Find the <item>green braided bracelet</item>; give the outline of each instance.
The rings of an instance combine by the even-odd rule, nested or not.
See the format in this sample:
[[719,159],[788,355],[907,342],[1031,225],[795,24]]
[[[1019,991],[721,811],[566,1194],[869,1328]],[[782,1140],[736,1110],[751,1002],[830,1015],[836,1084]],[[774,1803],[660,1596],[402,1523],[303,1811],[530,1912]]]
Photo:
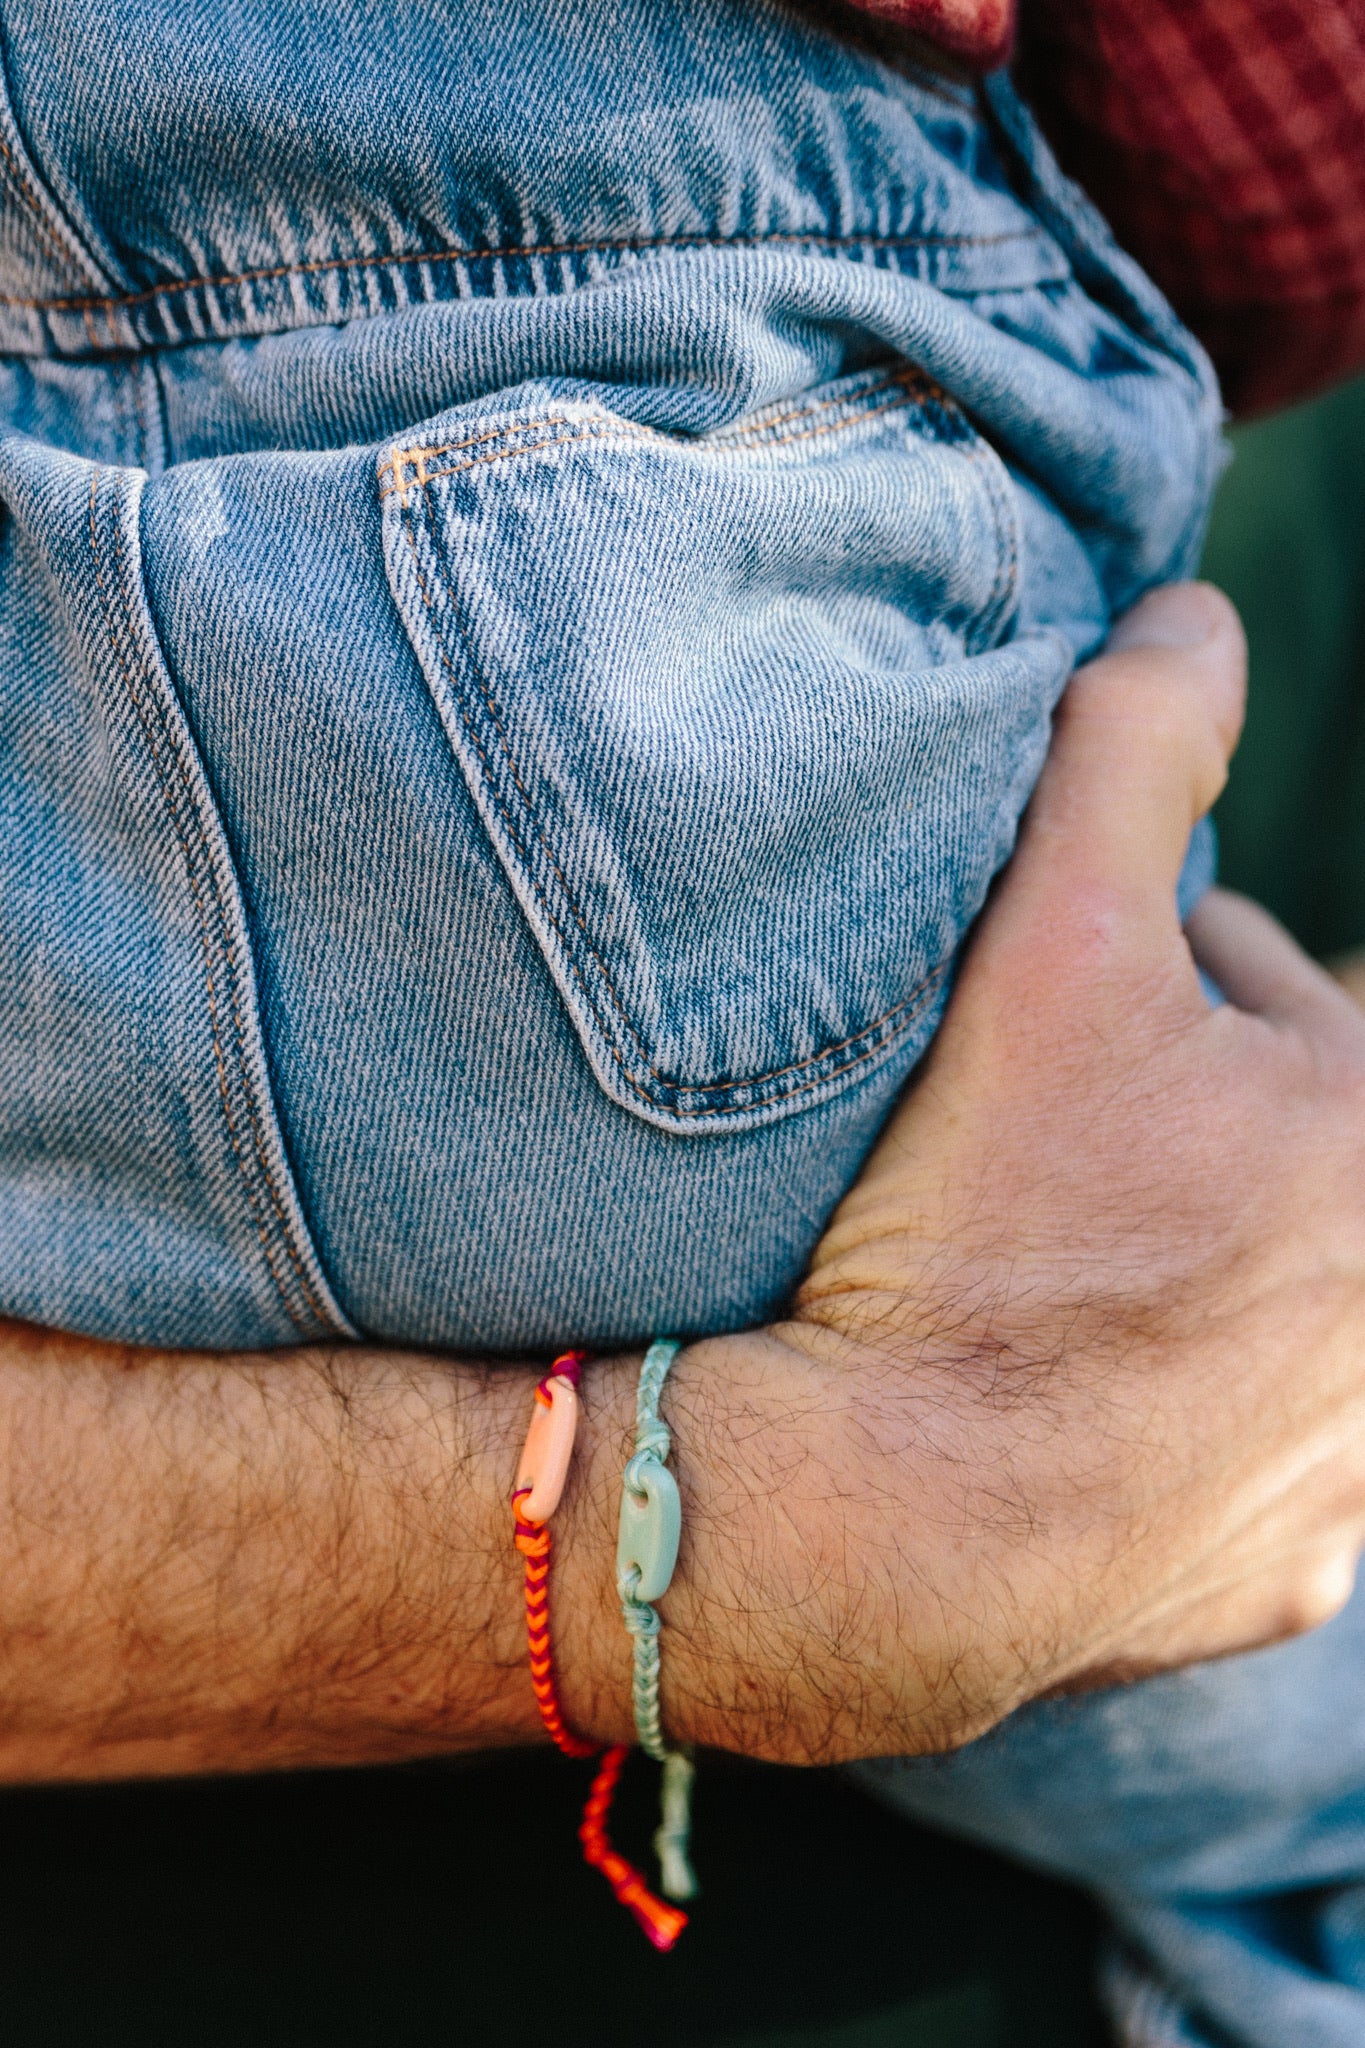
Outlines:
[[685,1751],[668,1747],[663,1733],[660,1703],[660,1618],[653,1603],[667,1591],[677,1559],[681,1528],[681,1504],[676,1482],[666,1464],[671,1446],[670,1431],[657,1410],[663,1382],[681,1344],[670,1339],[653,1342],[643,1360],[637,1393],[634,1453],[624,1471],[617,1555],[617,1587],[633,1649],[632,1707],[640,1746],[663,1766],[662,1817],[653,1842],[661,1867],[661,1889],[669,1899],[693,1898],[698,1888],[688,1857],[693,1762]]

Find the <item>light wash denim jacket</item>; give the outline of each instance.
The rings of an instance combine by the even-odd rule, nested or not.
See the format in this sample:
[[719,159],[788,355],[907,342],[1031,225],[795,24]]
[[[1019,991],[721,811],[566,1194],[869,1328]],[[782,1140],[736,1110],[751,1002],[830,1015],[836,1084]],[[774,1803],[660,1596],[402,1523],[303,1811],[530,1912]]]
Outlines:
[[1012,841],[1069,667],[1144,588],[1193,566],[1217,461],[1219,399],[1203,355],[1053,163],[1003,77],[978,90],[905,67],[774,0],[253,1],[208,11],[173,0],[3,0],[0,148],[0,1309],[93,1333],[195,1346],[269,1345],[336,1332],[477,1348],[541,1347],[738,1326],[766,1315],[788,1290],[942,1013],[956,951]]

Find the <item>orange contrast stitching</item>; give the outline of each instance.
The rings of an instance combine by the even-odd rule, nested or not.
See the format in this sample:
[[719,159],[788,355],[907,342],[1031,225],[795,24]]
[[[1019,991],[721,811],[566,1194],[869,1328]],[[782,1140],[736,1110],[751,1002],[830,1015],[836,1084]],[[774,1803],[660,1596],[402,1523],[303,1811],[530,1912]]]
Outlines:
[[[947,394],[921,373],[912,369],[896,374],[862,395],[867,402],[898,387],[905,387],[905,396],[878,404],[831,398],[778,416],[757,426],[736,426],[711,439],[674,437],[614,416],[577,421],[565,416],[550,416],[492,428],[461,441],[410,450],[396,450],[378,469],[380,479],[392,469],[396,481],[380,488],[380,499],[396,495],[406,509],[408,489],[484,464],[588,439],[641,440],[700,454],[722,454],[734,448],[784,445],[855,427],[865,421],[914,404],[919,399],[941,404],[956,417],[962,416]],[[513,446],[436,469],[426,467],[431,457],[463,450],[505,437],[561,426],[572,430],[537,441]],[[777,429],[837,407],[849,408],[843,417],[781,434]],[[406,476],[407,464],[414,466],[411,481]]]
[[851,422],[883,409],[871,402],[894,388],[902,387],[928,402],[939,401],[956,410],[947,393],[917,365],[905,364],[877,381],[866,384],[860,392],[852,397],[844,395],[802,400],[784,410],[773,409],[769,417],[753,416],[717,430],[707,438],[710,445],[731,445],[735,442],[761,438],[773,428],[842,408],[848,409]]
[[[953,403],[946,392],[916,365],[907,365],[886,375],[880,382],[867,385],[857,397],[832,396],[814,400],[803,400],[781,411],[775,408],[768,419],[742,420],[716,431],[704,444],[699,440],[695,445],[730,446],[736,441],[763,435],[775,427],[839,407],[850,407],[850,419],[862,418],[864,413],[851,411],[860,398],[866,401],[894,386],[916,387],[926,398],[937,399],[951,407]],[[558,417],[569,423],[566,415],[523,421],[520,426],[504,424],[458,441],[396,452],[393,458],[378,467],[381,478],[401,452],[403,459],[426,462],[432,457],[480,445],[503,434],[555,424]],[[676,438],[627,420],[622,425],[641,435],[668,442]]]
[[112,320],[112,314],[197,290],[226,290],[282,279],[351,270],[380,270],[417,265],[542,258],[591,253],[624,254],[676,248],[732,248],[795,245],[847,248],[925,248],[988,247],[1043,239],[1041,229],[1029,228],[985,236],[947,235],[826,234],[819,231],[786,231],[730,236],[686,235],[648,238],[604,239],[562,244],[516,245],[420,251],[317,260],[305,264],[276,266],[202,278],[174,279],[133,294],[68,296],[48,299],[0,295],[0,304],[49,312],[81,311],[86,305],[103,311]]
[[[520,427],[501,428],[478,439],[493,439],[500,435],[562,425],[573,429],[569,432],[552,434],[541,440],[501,449],[437,470],[427,470],[423,464],[420,482],[424,490],[430,480],[460,473],[474,467],[588,439],[631,440],[664,439],[649,430],[609,416],[600,421],[577,422],[552,418],[526,422]],[[381,490],[380,498],[398,494],[406,506],[406,485],[401,492],[395,485]]]
[[[402,504],[406,505],[407,480],[402,472],[408,461],[415,465],[413,482],[425,483],[430,472],[425,469],[426,461],[438,455],[480,445],[518,431],[529,431],[558,423],[554,417],[523,422],[520,427],[505,423],[459,441],[405,450],[394,448],[387,460],[378,466],[377,475],[381,479],[392,469],[395,477],[394,483],[381,489],[381,497],[397,494]],[[562,423],[570,424],[566,417]]]

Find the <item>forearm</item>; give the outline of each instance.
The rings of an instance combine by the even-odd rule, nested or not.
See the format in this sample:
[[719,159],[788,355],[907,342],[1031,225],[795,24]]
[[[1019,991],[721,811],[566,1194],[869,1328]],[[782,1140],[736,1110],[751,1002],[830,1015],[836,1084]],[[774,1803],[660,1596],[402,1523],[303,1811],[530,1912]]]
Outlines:
[[[511,1546],[508,1493],[530,1406],[531,1370],[487,1369],[416,1355],[337,1349],[238,1357],[127,1352],[9,1324],[0,1325],[0,1736],[0,1779],[81,1777],[373,1760],[537,1738],[540,1729],[526,1672],[519,1560]],[[569,1491],[557,1616],[575,1613],[588,1641],[595,1635],[583,1603],[611,1606],[609,1509],[600,1481],[629,1421],[629,1366],[595,1372],[586,1393],[588,1445],[598,1444]],[[610,1725],[614,1674],[607,1658],[602,1671],[582,1666],[573,1702]]]
[[[205,1772],[376,1761],[544,1739],[527,1672],[521,1561],[511,1543],[510,1495],[536,1371],[345,1346],[242,1356],[138,1352],[0,1323],[0,1781]],[[990,1525],[1012,1432],[948,1376],[816,1324],[709,1340],[686,1350],[671,1372],[665,1401],[685,1513],[679,1565],[665,1601],[664,1716],[671,1737],[795,1763],[950,1747],[1071,1669],[1013,1615],[1010,1589],[1036,1603],[1038,1573]],[[594,1360],[584,1377],[579,1443],[553,1530],[552,1633],[562,1705],[573,1728],[602,1742],[631,1739],[629,1645],[614,1586],[615,1524],[631,1442],[638,1357]],[[989,1468],[985,1500],[972,1472],[978,1456]],[[1063,1574],[1088,1544],[1072,1535]]]
[[[82,1778],[374,1761],[544,1739],[527,1673],[521,1562],[511,1543],[510,1493],[536,1373],[360,1347],[230,1356],[126,1350],[0,1323],[0,1780]],[[768,1333],[713,1339],[682,1354],[666,1394],[684,1503],[683,1551],[666,1601],[665,1715],[671,1736],[794,1761],[939,1744],[969,1731],[943,1709],[932,1599],[919,1619],[893,1580],[899,1538],[883,1546],[849,1461],[849,1415],[869,1391]],[[632,1432],[638,1357],[595,1360],[584,1377],[579,1445],[554,1528],[552,1627],[561,1695],[571,1725],[600,1741],[630,1740],[630,1648],[614,1588],[615,1523]],[[925,1504],[936,1483],[904,1444],[877,1473]],[[918,1529],[920,1583],[933,1583],[932,1516]]]
[[[1240,636],[1216,601],[1187,591],[1139,607],[1116,650],[1073,679],[1018,850],[963,967],[943,1034],[830,1226],[786,1327],[689,1346],[670,1373],[665,1401],[685,1515],[678,1570],[665,1598],[664,1717],[670,1736],[798,1762],[952,1746],[1036,1694],[1253,1647],[1327,1618],[1345,1597],[1365,1535],[1365,1028],[1349,1001],[1252,907],[1211,897],[1190,926],[1201,962],[1231,1000],[1210,1012],[1174,912],[1175,879],[1191,826],[1217,795],[1240,704]],[[377,1760],[537,1737],[508,1502],[535,1375],[358,1347],[238,1358],[131,1353],[0,1324],[0,1779]],[[639,1359],[618,1358],[588,1370],[580,1442],[554,1528],[552,1628],[566,1718],[599,1741],[629,1737],[629,1646],[614,1594],[614,1535]]]

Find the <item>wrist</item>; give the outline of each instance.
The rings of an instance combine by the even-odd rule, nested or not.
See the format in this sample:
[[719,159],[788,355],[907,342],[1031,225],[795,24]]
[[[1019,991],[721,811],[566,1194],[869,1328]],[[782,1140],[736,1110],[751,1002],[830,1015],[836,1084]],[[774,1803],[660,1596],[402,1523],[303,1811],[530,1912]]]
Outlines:
[[979,1735],[1030,1694],[1026,1660],[1014,1654],[1018,1629],[1007,1581],[986,1592],[989,1559],[1008,1570],[1014,1559],[985,1522],[973,1492],[972,1436],[955,1364],[922,1373],[884,1339],[862,1343],[835,1326],[795,1321],[691,1347],[673,1366],[667,1399],[684,1514],[679,1570],[661,1608],[665,1626],[665,1721],[670,1737],[783,1763],[830,1764],[874,1755],[943,1752]]
[[851,1461],[846,1409],[854,1383],[787,1340],[785,1328],[777,1327],[695,1345],[676,1362],[670,1375],[669,1418],[684,1512],[679,1571],[660,1608],[665,1626],[665,1719],[671,1737],[780,1763],[824,1764],[868,1752],[868,1722],[886,1668],[882,1644],[864,1629],[855,1645],[847,1623],[862,1608],[879,1624],[885,1605],[876,1593],[881,1563]]
[[[662,1708],[666,1738],[674,1744],[714,1746],[760,1756],[786,1754],[786,1734],[763,1674],[772,1641],[746,1581],[758,1533],[764,1531],[776,1457],[774,1422],[784,1409],[782,1347],[766,1333],[747,1333],[688,1345],[671,1366],[661,1405],[673,1437],[669,1461],[682,1497],[682,1537],[672,1582],[657,1604],[662,1621]],[[579,1389],[583,1409],[573,1469],[553,1525],[552,1630],[558,1683],[565,1714],[575,1731],[604,1743],[636,1741],[631,1702],[632,1650],[616,1587],[615,1559],[624,1469],[634,1448],[636,1394],[642,1354],[593,1360]]]
[[[974,1612],[980,1596],[962,1536],[967,1504],[959,1405],[942,1381],[820,1325],[802,1323],[698,1342],[682,1351],[670,1370],[661,1405],[672,1434],[671,1464],[682,1496],[682,1537],[674,1579],[662,1599],[662,1725],[671,1744],[715,1747],[781,1763],[828,1763],[877,1754],[943,1750],[983,1731],[1024,1696],[1012,1660],[991,1655],[992,1617]],[[593,1361],[584,1374],[582,1422],[571,1477],[553,1524],[552,1639],[562,1710],[575,1732],[602,1743],[632,1743],[631,1648],[615,1586],[615,1550],[623,1471],[632,1450],[640,1355]]]
[[[781,1762],[827,1761],[884,1747],[885,1714],[870,1729],[888,1661],[864,1630],[865,1661],[849,1654],[849,1607],[862,1608],[884,1565],[847,1466],[849,1378],[831,1373],[773,1330],[707,1340],[684,1349],[671,1368],[661,1404],[674,1441],[670,1460],[682,1497],[682,1537],[674,1580],[657,1604],[662,1620],[662,1721],[670,1743],[712,1746]],[[556,1520],[556,1659],[566,1713],[577,1730],[604,1742],[634,1740],[630,1703],[631,1650],[615,1589],[614,1557],[623,1471],[632,1449],[639,1357],[595,1362],[586,1375],[584,1428],[573,1488]],[[872,1601],[868,1610],[879,1621],[896,1603]]]

